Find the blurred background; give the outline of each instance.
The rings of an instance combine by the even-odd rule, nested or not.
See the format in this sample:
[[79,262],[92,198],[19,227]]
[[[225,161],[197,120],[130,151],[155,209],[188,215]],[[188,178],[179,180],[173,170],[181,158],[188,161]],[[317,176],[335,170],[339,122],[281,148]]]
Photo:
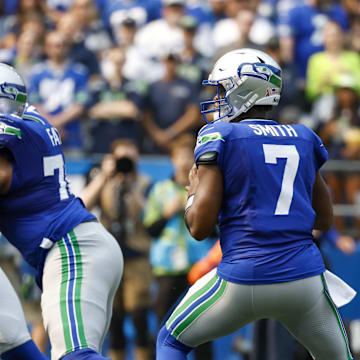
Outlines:
[[[183,223],[183,212],[186,195],[187,174],[191,166],[196,133],[203,124],[198,102],[212,98],[212,94],[201,85],[215,61],[227,51],[242,47],[260,49],[270,54],[283,68],[283,97],[271,117],[281,123],[302,123],[313,129],[322,139],[330,155],[323,172],[332,192],[335,216],[334,228],[327,233],[315,233],[314,237],[323,251],[328,267],[360,292],[360,249],[358,240],[360,232],[360,0],[26,0],[1,0],[0,5],[0,61],[14,66],[26,83],[30,101],[60,132],[67,160],[67,171],[74,193],[82,197],[87,207],[93,210],[117,239],[124,250],[125,274],[114,305],[114,318],[103,351],[114,359],[150,360],[154,358],[153,348],[157,330],[178,297],[200,276],[216,266],[221,257],[216,232],[203,243],[195,243]],[[303,360],[311,358],[276,321],[260,321],[230,336],[202,346],[191,357],[200,360]],[[40,294],[34,282],[32,271],[3,238],[0,248],[0,265],[6,272],[21,296],[34,340],[47,353],[49,345],[41,321]],[[358,298],[342,309],[355,359],[360,353],[360,302]]]

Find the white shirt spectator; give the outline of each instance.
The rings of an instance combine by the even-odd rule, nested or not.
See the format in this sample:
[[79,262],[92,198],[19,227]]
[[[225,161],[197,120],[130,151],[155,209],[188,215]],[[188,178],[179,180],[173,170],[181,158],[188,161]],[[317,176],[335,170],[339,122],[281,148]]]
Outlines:
[[135,44],[145,50],[148,57],[152,57],[161,58],[163,54],[170,51],[173,52],[179,52],[183,48],[184,44],[183,32],[179,27],[175,26],[170,26],[164,19],[160,19],[151,22],[141,29],[138,32],[135,39]]

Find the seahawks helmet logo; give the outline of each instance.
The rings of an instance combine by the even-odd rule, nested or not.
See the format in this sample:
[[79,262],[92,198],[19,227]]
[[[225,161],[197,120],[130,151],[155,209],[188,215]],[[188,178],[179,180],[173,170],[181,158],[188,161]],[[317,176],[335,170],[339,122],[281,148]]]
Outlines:
[[11,100],[20,102],[25,103],[27,100],[26,92],[26,88],[23,86],[15,84],[8,83],[4,83],[0,84],[0,97],[2,98],[6,98]]
[[240,79],[244,75],[261,79],[267,81],[280,88],[281,88],[281,70],[271,65],[263,63],[242,63],[238,69],[238,75]]

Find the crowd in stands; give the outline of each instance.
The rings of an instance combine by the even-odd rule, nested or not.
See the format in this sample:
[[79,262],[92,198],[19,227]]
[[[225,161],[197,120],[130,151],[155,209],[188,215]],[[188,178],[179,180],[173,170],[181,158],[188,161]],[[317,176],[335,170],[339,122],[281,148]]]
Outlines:
[[[61,135],[66,157],[75,158],[105,156],[98,173],[90,174],[90,181],[82,196],[89,210],[97,205],[101,211],[101,220],[120,242],[125,256],[124,279],[116,297],[115,314],[111,328],[111,358],[124,360],[125,344],[122,326],[125,315],[130,315],[138,333],[136,340],[136,359],[147,360],[151,355],[146,316],[151,303],[150,294],[151,268],[158,290],[153,309],[160,323],[172,304],[188,285],[187,272],[211,247],[217,236],[195,249],[183,221],[187,176],[193,160],[192,155],[196,133],[203,124],[199,109],[199,101],[211,99],[213,94],[201,84],[216,60],[229,50],[245,47],[260,49],[270,54],[282,67],[283,92],[280,104],[273,112],[273,118],[282,123],[303,123],[318,132],[333,160],[360,160],[360,0],[5,0],[0,3],[0,61],[14,66],[24,79],[29,93],[29,102],[56,127]],[[325,174],[336,204],[360,205],[360,169],[348,172],[329,171]],[[145,154],[170,155],[175,171],[173,178],[151,186],[151,180],[135,171],[138,157]],[[350,218],[336,217],[336,232],[332,234],[334,244],[346,253],[354,252],[354,239],[347,234],[347,228],[360,229],[360,219],[355,216]],[[211,359],[206,344],[197,355],[197,359]],[[132,163],[120,162],[123,158],[130,159]],[[39,338],[44,338],[40,325]]]

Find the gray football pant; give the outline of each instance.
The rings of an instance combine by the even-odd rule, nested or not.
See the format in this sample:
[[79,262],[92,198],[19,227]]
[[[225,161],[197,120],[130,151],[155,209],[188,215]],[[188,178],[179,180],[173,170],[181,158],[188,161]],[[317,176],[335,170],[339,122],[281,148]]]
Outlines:
[[212,271],[193,285],[167,321],[166,327],[176,339],[188,346],[195,347],[210,340],[232,333],[253,321],[265,318],[273,318],[279,321],[292,333],[295,338],[307,348],[316,360],[348,360],[352,359],[345,330],[337,309],[329,296],[323,276],[317,276],[290,282],[261,285],[246,285],[231,283],[220,278],[216,275],[216,271]]
[[104,338],[109,327],[112,314],[112,306],[115,293],[119,285],[123,268],[123,257],[119,246],[114,237],[98,222],[87,222],[79,225],[56,243],[47,255],[43,275],[43,291],[41,301],[42,312],[45,328],[48,333],[52,347],[51,352],[51,360],[57,360],[75,350],[87,348],[100,352]]
[[8,279],[2,270],[0,268],[0,342],[0,354],[10,350],[30,340],[30,335],[28,331],[23,311],[18,297]]

